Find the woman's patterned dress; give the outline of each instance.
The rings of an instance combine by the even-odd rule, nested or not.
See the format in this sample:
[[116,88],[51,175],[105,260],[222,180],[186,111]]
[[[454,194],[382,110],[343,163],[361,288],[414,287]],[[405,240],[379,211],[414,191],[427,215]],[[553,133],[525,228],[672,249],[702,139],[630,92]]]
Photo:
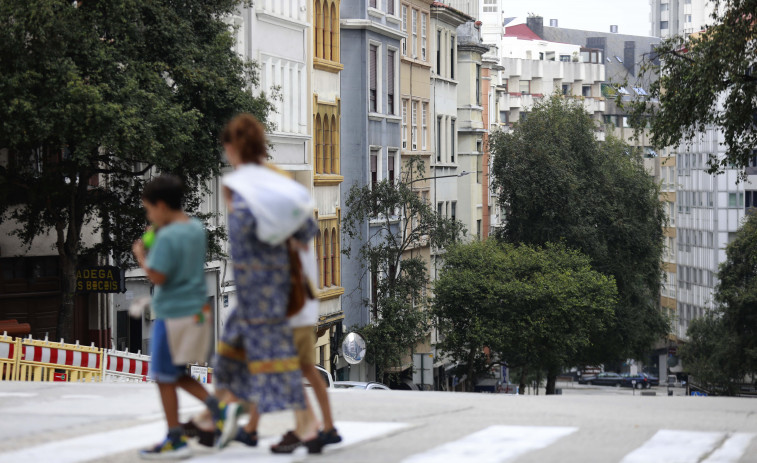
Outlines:
[[[299,361],[293,343],[292,332],[286,317],[286,312],[290,290],[289,259],[286,245],[271,246],[258,240],[255,233],[256,221],[243,199],[234,192],[232,199],[232,210],[229,214],[228,223],[237,292],[237,305],[227,319],[215,359],[214,381],[219,389],[227,389],[240,399],[256,404],[259,412],[264,413],[287,409],[301,409],[305,407],[303,388]],[[294,237],[307,243],[316,234],[317,228],[314,219],[310,219]]]

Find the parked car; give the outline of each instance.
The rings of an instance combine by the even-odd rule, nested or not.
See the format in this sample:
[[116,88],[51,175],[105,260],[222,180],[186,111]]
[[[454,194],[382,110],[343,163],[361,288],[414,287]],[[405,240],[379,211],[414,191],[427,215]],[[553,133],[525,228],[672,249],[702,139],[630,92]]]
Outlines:
[[649,375],[645,373],[639,373],[634,375],[628,374],[622,375],[623,379],[622,386],[627,387],[633,387],[634,385],[633,381],[636,381],[635,386],[638,389],[646,388],[647,389],[653,386],[659,386],[659,378]]
[[[333,379],[327,370],[319,366],[316,366],[316,368],[319,372],[323,378],[325,383],[326,383],[327,388],[334,388],[334,383]],[[304,381],[305,386],[310,386],[310,384],[307,379],[303,378],[303,383]]]
[[579,384],[601,385],[606,386],[611,386],[620,387],[622,384],[624,378],[620,375],[616,373],[608,372],[604,372],[596,375],[592,375],[582,376],[579,380]]
[[339,381],[334,383],[334,387],[337,389],[351,389],[374,390],[390,390],[390,388],[383,384],[376,382],[365,382],[343,381]]

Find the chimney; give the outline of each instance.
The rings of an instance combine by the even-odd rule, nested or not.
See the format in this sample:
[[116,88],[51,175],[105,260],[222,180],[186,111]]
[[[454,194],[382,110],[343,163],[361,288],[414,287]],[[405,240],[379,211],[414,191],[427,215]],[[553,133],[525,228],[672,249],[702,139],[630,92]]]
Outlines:
[[527,18],[527,27],[537,35],[541,38],[543,38],[543,17],[539,16],[531,16]]
[[624,41],[624,65],[630,74],[635,76],[636,47],[636,41]]
[[550,19],[550,27],[554,27],[557,28],[558,26],[558,19]]
[[617,34],[618,32],[618,25],[611,25],[610,28],[610,32],[614,34]]

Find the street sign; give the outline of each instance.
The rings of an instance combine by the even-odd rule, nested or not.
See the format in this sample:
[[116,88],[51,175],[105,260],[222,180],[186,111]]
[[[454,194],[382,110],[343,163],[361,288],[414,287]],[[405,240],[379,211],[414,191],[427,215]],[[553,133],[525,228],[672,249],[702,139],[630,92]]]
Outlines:
[[93,267],[87,267],[78,269],[76,275],[77,281],[76,292],[81,293],[119,293],[124,291],[124,284],[121,269],[117,267],[109,266],[95,266]]
[[365,357],[366,351],[366,343],[363,337],[356,333],[352,332],[346,336],[342,344],[342,351],[344,359],[350,364],[353,365],[361,363]]
[[199,382],[203,384],[207,384],[208,380],[208,367],[192,365],[190,368],[190,376]]

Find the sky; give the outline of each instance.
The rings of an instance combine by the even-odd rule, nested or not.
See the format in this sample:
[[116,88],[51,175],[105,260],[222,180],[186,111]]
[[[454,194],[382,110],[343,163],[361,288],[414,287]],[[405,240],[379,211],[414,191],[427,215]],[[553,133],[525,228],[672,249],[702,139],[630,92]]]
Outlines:
[[566,28],[610,32],[610,25],[618,25],[620,34],[641,35],[646,36],[650,34],[650,23],[649,19],[650,7],[649,0],[504,0],[504,17],[517,16],[519,20],[514,23],[523,23],[528,14],[532,13],[544,17],[544,25],[549,26],[549,19],[559,19],[559,27]]

